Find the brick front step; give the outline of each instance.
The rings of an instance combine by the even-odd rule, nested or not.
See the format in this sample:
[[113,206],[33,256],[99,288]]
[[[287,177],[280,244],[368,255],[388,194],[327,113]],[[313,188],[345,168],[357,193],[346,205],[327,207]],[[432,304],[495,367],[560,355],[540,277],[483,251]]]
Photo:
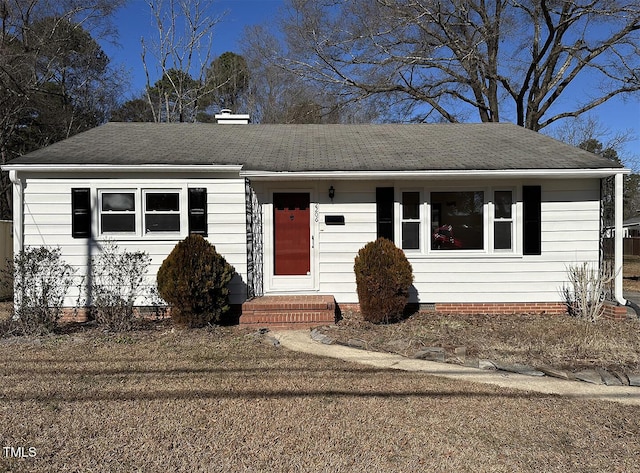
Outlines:
[[242,314],[239,321],[241,326],[253,326],[287,328],[307,328],[315,325],[330,324],[334,323],[336,315],[335,300],[333,296],[319,295],[294,295],[284,296],[266,296],[255,298],[242,304]]

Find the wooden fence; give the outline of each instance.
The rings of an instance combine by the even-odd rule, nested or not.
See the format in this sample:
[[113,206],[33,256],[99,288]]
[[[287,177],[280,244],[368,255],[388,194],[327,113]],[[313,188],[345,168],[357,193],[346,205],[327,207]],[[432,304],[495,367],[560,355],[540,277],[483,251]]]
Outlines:
[[[640,256],[640,237],[628,237],[623,239],[623,252],[624,256]],[[612,257],[614,250],[614,238],[604,238],[603,242],[603,246],[605,255],[609,255]]]
[[640,237],[631,237],[629,238],[624,238],[623,243],[624,241],[624,256],[640,256]]

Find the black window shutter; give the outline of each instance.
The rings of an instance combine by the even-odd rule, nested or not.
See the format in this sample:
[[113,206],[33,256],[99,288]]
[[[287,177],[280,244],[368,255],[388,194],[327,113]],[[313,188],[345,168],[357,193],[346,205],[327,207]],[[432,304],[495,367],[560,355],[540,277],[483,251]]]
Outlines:
[[523,186],[523,253],[526,255],[541,255],[541,186]]
[[394,242],[394,187],[378,187],[376,190],[376,201],[377,223],[377,237],[379,238],[384,237]]
[[188,191],[188,214],[189,234],[199,234],[207,237],[207,192],[206,188],[190,188]]
[[89,188],[72,188],[72,238],[91,238],[91,213],[90,190]]

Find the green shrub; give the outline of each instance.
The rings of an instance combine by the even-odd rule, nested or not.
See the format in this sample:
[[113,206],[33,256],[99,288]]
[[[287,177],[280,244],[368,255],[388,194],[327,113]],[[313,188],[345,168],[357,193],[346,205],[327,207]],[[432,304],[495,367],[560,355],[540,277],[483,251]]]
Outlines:
[[199,235],[191,235],[177,245],[163,262],[157,274],[157,284],[160,295],[171,307],[172,320],[178,324],[194,327],[219,322],[222,315],[229,310],[229,294],[228,285],[235,273],[234,269],[215,249],[209,242]]
[[51,249],[44,247],[26,248],[14,257],[5,273],[5,281],[13,281],[14,287],[14,310],[13,321],[6,324],[2,331],[8,332],[10,326],[18,333],[29,335],[38,335],[51,332],[56,329],[63,310],[65,298],[69,289],[74,283],[75,269],[62,260],[60,248]]
[[386,323],[400,318],[409,299],[409,290],[413,281],[412,268],[403,251],[395,246],[389,239],[381,238],[367,244],[359,252],[355,259],[354,269],[356,278],[357,290],[361,313],[365,320],[375,323]]
[[92,258],[92,272],[90,281],[91,309],[97,323],[110,330],[117,331],[126,331],[132,329],[135,318],[134,306],[137,298],[143,296],[143,286],[144,278],[151,260],[147,253],[139,251],[133,252],[121,251],[115,243],[108,241],[102,245],[101,253]]

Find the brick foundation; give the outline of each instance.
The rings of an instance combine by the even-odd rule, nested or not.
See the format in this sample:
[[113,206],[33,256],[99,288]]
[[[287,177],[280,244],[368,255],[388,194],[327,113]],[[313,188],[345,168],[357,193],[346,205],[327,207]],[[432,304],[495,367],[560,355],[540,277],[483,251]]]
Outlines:
[[[265,296],[245,302],[242,306],[233,306],[230,323],[245,326],[268,327],[272,329],[287,328],[310,328],[320,325],[336,323],[336,310],[343,312],[350,311],[356,312],[360,310],[358,303],[350,303],[336,304],[333,296]],[[568,312],[565,303],[435,303],[426,308],[420,308],[421,312],[460,314],[485,314],[508,315],[521,313],[563,315]],[[89,318],[89,310],[85,308],[76,309],[64,308],[60,323],[86,322]],[[627,307],[611,303],[605,303],[603,318],[622,321],[627,318]],[[140,316],[151,318],[156,317],[143,310]],[[165,316],[170,317],[168,308]]]
[[[497,315],[536,314],[564,315],[568,313],[566,304],[562,303],[528,303],[442,303],[428,304],[429,308],[420,308],[420,312],[426,313],[431,312],[435,313],[464,314],[493,314]],[[627,307],[610,302],[605,303],[603,316],[605,319],[618,320],[625,320],[628,316]],[[358,312],[360,309],[358,303],[347,303],[345,304],[339,304],[340,311],[351,311]]]
[[616,304],[606,302],[604,306],[604,310],[603,317],[607,319],[618,320],[623,320],[627,318],[627,307]]
[[[80,308],[76,309],[72,308],[63,308],[62,314],[59,320],[60,323],[82,323],[90,320],[90,308]],[[148,307],[134,307],[134,311],[135,317],[152,320],[157,318],[153,309]],[[165,316],[160,318],[170,317],[170,308],[165,308]]]
[[85,308],[74,309],[70,308],[64,308],[61,317],[59,321],[61,323],[78,323],[87,322],[89,319],[89,309]]
[[[555,314],[559,315],[568,313],[565,303],[538,303],[524,302],[522,303],[442,303],[428,304],[429,308],[420,308],[421,312],[447,313],[454,314],[486,314],[507,315],[523,313],[532,314]],[[341,311],[359,311],[359,303],[338,304]]]
[[434,312],[458,314],[485,314],[508,315],[521,313],[534,314],[551,314],[558,315],[567,313],[567,309],[565,303],[436,303]]

